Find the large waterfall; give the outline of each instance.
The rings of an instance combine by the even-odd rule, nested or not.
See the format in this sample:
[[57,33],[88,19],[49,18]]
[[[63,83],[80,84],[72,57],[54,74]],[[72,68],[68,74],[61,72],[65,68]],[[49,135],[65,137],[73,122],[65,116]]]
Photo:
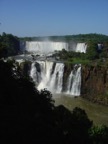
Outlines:
[[63,49],[64,49],[68,51],[73,51],[77,52],[86,53],[87,45],[86,43],[74,43],[74,44],[72,43],[62,42],[46,41],[26,41],[24,45],[24,43],[21,44],[21,48],[24,52],[25,50],[28,51],[30,53],[46,54],[51,53],[49,52],[59,51]]
[[36,61],[38,62],[33,62],[31,66],[30,76],[31,76],[36,84],[37,88],[40,90],[45,88],[52,92],[53,93],[59,93],[63,92],[73,96],[78,96],[80,95],[81,79],[81,65],[75,65],[71,72],[70,73],[69,77],[67,77],[67,87],[64,92],[63,85],[64,69],[64,65],[63,63],[59,63],[47,61]]
[[[44,89],[45,88],[53,93],[63,93],[68,94],[72,96],[78,96],[80,95],[81,83],[81,65],[75,65],[72,69],[67,72],[65,70],[65,64],[61,62],[56,62],[55,60],[51,59],[50,60],[52,61],[47,61],[46,54],[48,57],[49,53],[56,51],[59,51],[63,49],[67,50],[68,51],[73,51],[77,52],[86,53],[87,46],[86,43],[69,43],[63,42],[45,41],[27,41],[21,46],[24,48],[22,48],[25,52],[25,50],[29,52],[31,57],[31,60],[29,57],[29,61],[30,59],[32,63],[31,66],[30,75],[35,83],[36,86],[38,90]],[[36,55],[40,55],[40,57],[37,58],[37,57],[33,59],[33,56],[35,56],[30,54],[34,53]],[[28,58],[24,56],[25,61]],[[43,57],[41,57],[41,54],[42,54]],[[65,74],[68,73],[68,76]]]
[[58,42],[44,41],[32,41],[30,42],[26,41],[26,45],[25,49],[30,52],[45,53],[45,54],[51,52],[55,52],[53,51],[57,50],[59,51],[63,49],[68,50],[68,43],[62,42]]

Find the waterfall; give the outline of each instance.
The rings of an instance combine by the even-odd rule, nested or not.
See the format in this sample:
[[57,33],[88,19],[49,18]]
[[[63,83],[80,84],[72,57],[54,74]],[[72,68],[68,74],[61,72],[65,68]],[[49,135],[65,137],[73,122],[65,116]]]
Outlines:
[[37,69],[35,65],[35,61],[33,64],[32,62],[31,68],[30,75],[33,79],[35,83],[36,81],[37,88],[40,90],[46,88],[52,92],[54,93],[58,93],[62,92],[63,79],[64,65],[63,63],[56,63],[54,70],[53,69],[54,62],[44,61],[37,61],[37,62],[40,66],[41,71],[39,72],[41,73],[37,72]]
[[63,77],[64,68],[64,64],[62,63],[56,63],[55,69],[53,74],[52,75],[50,83],[50,88],[52,92],[59,93],[62,91]]
[[36,64],[34,61],[31,66],[30,77],[32,78],[36,85],[37,86],[40,81],[40,73],[37,71]]
[[46,88],[49,90],[51,89],[49,89],[50,85],[51,74],[52,72],[53,62],[45,61],[38,61],[38,63],[39,63],[41,68],[41,72],[40,77],[41,75],[41,80],[37,88],[40,90]]
[[[75,96],[79,96],[80,95],[81,81],[81,65],[75,65],[73,69],[74,70],[71,70],[70,74],[67,78],[64,74],[64,64],[60,62],[51,62],[54,61],[53,56],[50,62],[49,59],[47,59],[46,55],[49,56],[52,54],[49,52],[53,52],[52,53],[57,50],[58,51],[62,51],[60,50],[64,49],[68,51],[73,51],[77,52],[86,53],[87,45],[88,44],[84,43],[68,42],[69,43],[63,42],[45,41],[27,41],[20,44],[20,47],[21,45],[23,51],[27,51],[30,53],[35,53],[35,55],[32,55],[25,57],[25,55],[22,57],[23,56],[19,56],[24,59],[25,60],[27,59],[31,61],[32,63],[30,73],[30,75],[35,83],[38,90],[44,89],[45,88],[53,93],[61,93],[65,91],[67,94]],[[67,81],[67,86],[62,82],[66,81],[65,82]],[[30,58],[33,57],[36,56],[36,58]],[[19,61],[18,61],[19,63],[21,62]],[[63,87],[66,86],[65,88]],[[41,57],[38,57],[39,56]],[[69,70],[70,72],[70,69]]]
[[20,46],[20,50],[24,52],[25,50],[29,52],[30,53],[45,54],[51,53],[55,51],[62,51],[60,50],[64,49],[68,51],[73,51],[82,53],[86,53],[87,48],[87,44],[86,43],[82,43],[68,42],[62,42],[46,41],[27,41],[25,42],[21,42]]
[[[33,62],[31,66],[30,76],[31,76],[36,84],[38,90],[40,90],[45,88],[53,93],[59,93],[63,92],[63,84],[64,68],[64,64],[62,63],[55,63],[54,65],[54,62],[46,61],[36,61],[38,62]],[[68,78],[66,79],[68,79],[66,93],[67,94],[75,96],[79,96],[80,95],[81,81],[81,65],[75,65]]]
[[70,94],[71,87],[72,83],[73,71],[71,71],[71,72],[68,79],[67,86],[67,92],[65,93]]
[[86,53],[87,45],[86,43],[82,43],[68,42],[62,42],[46,41],[27,41],[24,43],[25,42],[21,42],[20,47],[21,51],[23,51],[24,53],[25,50],[29,52],[29,53],[40,54],[46,54],[51,53],[55,51],[62,51],[60,50],[64,49],[68,51],[73,51],[82,53]]
[[43,53],[48,54],[46,53],[55,52],[53,51],[57,50],[59,51],[63,49],[68,50],[68,43],[63,42],[59,42],[45,41],[30,41],[32,42],[26,41],[25,48],[25,50],[29,51],[27,52],[36,53],[41,53],[42,54]]
[[67,92],[65,93],[75,96],[79,96],[80,95],[81,81],[81,66],[77,67],[79,66],[75,65],[73,70],[71,72],[68,79],[67,88]]
[[80,66],[77,70],[75,75],[74,76],[71,90],[71,95],[79,96],[80,95],[81,81],[81,68]]
[[75,52],[77,52],[86,53],[87,45],[84,43],[77,43],[76,49]]

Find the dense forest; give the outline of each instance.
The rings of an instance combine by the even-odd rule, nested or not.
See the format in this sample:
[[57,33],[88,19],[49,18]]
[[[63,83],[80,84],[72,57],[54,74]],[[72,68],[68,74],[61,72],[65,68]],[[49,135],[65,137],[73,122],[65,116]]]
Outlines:
[[[39,91],[35,88],[35,85],[30,77],[23,75],[20,68],[14,60],[3,61],[5,58],[9,56],[18,54],[20,52],[19,45],[21,38],[8,34],[3,33],[0,37],[0,83],[1,87],[0,94],[0,109],[1,119],[0,128],[1,134],[0,143],[9,144],[7,143],[21,144],[30,143],[28,144],[59,143],[65,144],[70,143],[77,144],[75,143],[86,144],[108,144],[108,127],[104,125],[100,126],[95,126],[92,121],[89,120],[87,115],[84,110],[77,107],[70,111],[62,105],[56,106],[55,107],[51,92],[47,91],[46,89]],[[93,34],[87,35],[70,36],[60,37],[49,37],[55,39],[64,39],[67,41],[71,40],[75,38],[77,42],[80,41],[87,42],[86,41],[91,41],[88,50],[90,54],[82,54],[71,52],[70,53],[63,50],[59,53],[57,53],[62,59],[71,58],[71,57],[75,58],[82,60],[89,61],[102,60],[102,62],[107,59],[108,36]],[[103,44],[103,49],[98,52],[97,45],[98,42]],[[72,62],[72,60],[68,60],[68,62]]]
[[52,94],[48,91],[44,89],[39,92],[35,87],[35,86],[31,79],[22,75],[19,66],[16,67],[17,63],[14,61],[8,60],[10,61],[5,62],[2,60],[0,60],[0,81],[1,85],[0,98],[1,124],[0,122],[1,137],[0,139],[1,143],[24,143],[38,144],[45,143],[61,143],[65,144],[69,143],[92,144],[108,144],[108,129],[105,125],[99,126],[94,126],[92,121],[89,120],[87,115],[84,110],[77,107],[70,111],[63,106],[64,105],[55,106],[52,98]]
[[14,55],[17,55],[20,49],[20,42],[19,38],[11,34],[7,34],[3,32],[2,36],[1,34],[0,37],[0,57],[6,57]]

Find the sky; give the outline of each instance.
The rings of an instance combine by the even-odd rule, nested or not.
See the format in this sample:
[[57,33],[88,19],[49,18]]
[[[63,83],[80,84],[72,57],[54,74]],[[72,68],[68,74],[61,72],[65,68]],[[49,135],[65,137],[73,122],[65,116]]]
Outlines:
[[84,34],[91,33],[95,33],[108,35],[108,0],[0,0],[0,34],[4,33],[3,32],[12,34],[21,37],[28,36],[48,36],[59,35],[57,36],[63,35]]

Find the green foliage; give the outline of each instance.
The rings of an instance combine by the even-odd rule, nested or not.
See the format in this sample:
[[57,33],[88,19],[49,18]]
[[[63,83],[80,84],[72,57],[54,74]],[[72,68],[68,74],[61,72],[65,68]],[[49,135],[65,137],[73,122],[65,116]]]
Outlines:
[[93,126],[89,131],[90,137],[93,143],[96,144],[107,144],[108,142],[108,127],[107,127],[104,125],[100,126]]
[[[86,42],[87,46],[87,50],[86,53],[75,52],[71,51],[67,51],[64,49],[61,51],[59,51],[55,54],[54,55],[55,57],[59,57],[59,59],[67,62],[68,63],[73,63],[71,64],[80,63],[85,65],[95,61],[98,61],[100,59],[104,59],[108,58],[108,36],[95,34],[89,34],[87,35],[81,35],[67,36],[68,42],[70,41],[77,42],[75,43],[80,42]],[[103,46],[101,50],[98,49],[98,44],[102,44]]]
[[108,36],[100,34],[92,33],[88,34],[84,34],[72,35],[56,36],[52,36],[38,37],[29,37],[19,38],[22,40],[31,41],[35,40],[39,40],[39,41],[47,39],[47,40],[58,41],[64,41],[68,42],[72,41],[77,42],[84,42],[95,41],[97,43],[103,42],[107,42],[108,40]]
[[18,54],[19,50],[19,41],[18,37],[14,36],[11,34],[9,34],[3,33],[1,37],[0,38],[0,57],[6,57],[11,55],[15,55]]
[[89,44],[88,42],[87,53],[87,57],[86,55],[87,59],[93,60],[98,58],[97,45],[98,44],[94,42],[90,42]]
[[78,58],[70,58],[69,60],[68,58],[68,63],[75,64],[81,64],[85,65],[90,64],[90,60],[86,59],[85,60]]

